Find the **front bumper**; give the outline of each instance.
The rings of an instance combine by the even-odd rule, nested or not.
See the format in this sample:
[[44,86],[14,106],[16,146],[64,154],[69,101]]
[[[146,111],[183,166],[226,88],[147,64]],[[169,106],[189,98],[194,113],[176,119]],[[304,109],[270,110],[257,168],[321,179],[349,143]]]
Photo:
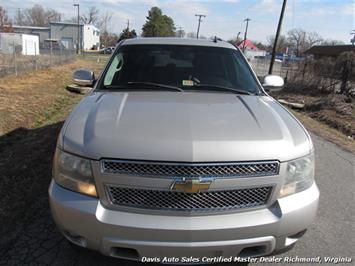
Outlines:
[[[250,257],[267,255],[287,248],[293,245],[315,218],[318,206],[319,192],[316,184],[304,191],[278,200],[271,207],[257,210],[227,214],[200,216],[182,216],[150,215],[112,210],[104,208],[97,199],[89,197],[64,189],[52,181],[49,190],[50,205],[53,217],[58,227],[69,240],[75,243],[88,248],[98,250],[105,255],[130,259],[141,260],[147,258],[152,258],[161,263],[163,257],[192,257],[196,258],[226,256]],[[203,262],[200,258],[199,262]]]

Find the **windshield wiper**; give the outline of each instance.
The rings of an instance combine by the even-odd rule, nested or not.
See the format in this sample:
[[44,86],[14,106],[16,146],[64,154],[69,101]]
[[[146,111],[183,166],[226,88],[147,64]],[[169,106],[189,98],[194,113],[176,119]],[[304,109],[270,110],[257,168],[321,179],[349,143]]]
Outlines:
[[247,91],[234,88],[227,87],[218,85],[209,84],[205,84],[195,83],[192,87],[192,88],[197,87],[210,88],[214,90],[221,91],[226,91],[235,93],[239,94],[252,95],[252,93]]
[[180,87],[157,83],[151,82],[136,82],[132,81],[130,82],[125,83],[118,85],[109,85],[105,86],[105,88],[110,89],[120,89],[127,88],[127,86],[135,86],[144,87],[144,89],[154,89],[156,88],[170,90],[183,92],[183,88],[182,90]]

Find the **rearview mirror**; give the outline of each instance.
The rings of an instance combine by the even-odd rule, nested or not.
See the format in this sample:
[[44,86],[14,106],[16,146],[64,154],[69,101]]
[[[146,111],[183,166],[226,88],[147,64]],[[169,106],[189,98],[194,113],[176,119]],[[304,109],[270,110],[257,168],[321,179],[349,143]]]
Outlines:
[[268,75],[264,77],[263,84],[262,83],[263,87],[267,90],[274,89],[281,89],[284,85],[284,79],[281,77],[277,75]]
[[90,87],[94,85],[95,77],[94,72],[89,70],[83,69],[79,69],[74,72],[73,79],[75,84],[82,86],[88,86]]

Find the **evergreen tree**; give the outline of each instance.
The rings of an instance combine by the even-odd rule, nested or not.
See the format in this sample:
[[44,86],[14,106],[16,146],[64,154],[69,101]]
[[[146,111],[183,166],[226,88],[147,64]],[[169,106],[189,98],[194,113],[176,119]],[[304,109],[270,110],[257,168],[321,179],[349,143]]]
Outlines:
[[124,39],[135,38],[137,37],[136,31],[134,29],[130,31],[128,28],[126,28],[120,33],[119,37],[120,35],[118,42],[119,42]]
[[143,25],[142,30],[142,36],[147,37],[164,37],[175,36],[175,29],[174,22],[172,18],[168,16],[163,14],[160,8],[156,7],[152,7],[148,14],[146,23]]

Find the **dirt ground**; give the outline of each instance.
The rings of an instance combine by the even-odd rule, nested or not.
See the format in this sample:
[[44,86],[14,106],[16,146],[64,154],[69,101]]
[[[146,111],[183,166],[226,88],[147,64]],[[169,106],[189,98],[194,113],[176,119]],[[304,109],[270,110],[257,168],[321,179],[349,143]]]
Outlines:
[[302,92],[302,94],[298,92],[290,91],[286,89],[286,90],[270,93],[276,99],[282,99],[294,103],[302,103],[306,105],[301,112],[308,115],[316,120],[326,124],[331,127],[336,129],[348,137],[353,140],[355,137],[355,100],[345,97],[347,96],[336,94],[321,94],[315,95],[314,93],[310,94]]
[[[17,76],[8,76],[0,79],[0,196],[0,233],[11,230],[15,231],[26,226],[28,219],[37,219],[33,215],[33,207],[31,212],[26,211],[28,207],[36,205],[42,200],[47,201],[47,193],[44,187],[48,187],[51,175],[51,162],[57,136],[65,118],[73,107],[83,96],[65,91],[66,84],[70,83],[73,71],[79,68],[90,68],[98,75],[104,65],[94,60],[77,60],[69,64]],[[0,245],[6,239],[0,237]]]

